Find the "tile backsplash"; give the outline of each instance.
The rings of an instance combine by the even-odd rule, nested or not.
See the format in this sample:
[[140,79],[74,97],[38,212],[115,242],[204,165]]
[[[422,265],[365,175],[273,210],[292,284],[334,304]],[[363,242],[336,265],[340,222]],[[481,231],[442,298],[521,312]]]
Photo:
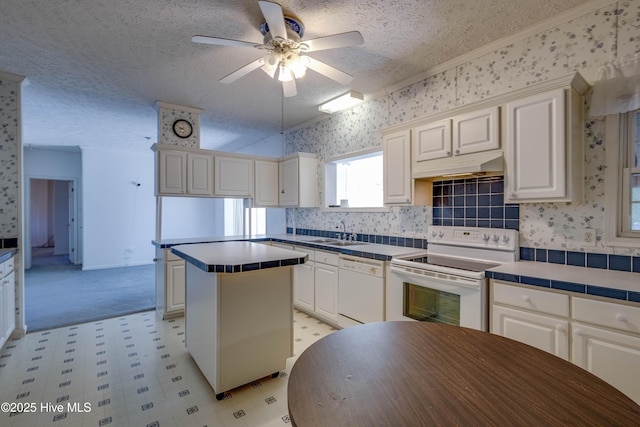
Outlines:
[[433,225],[502,228],[519,230],[519,204],[504,204],[504,177],[500,176],[472,178],[433,182]]

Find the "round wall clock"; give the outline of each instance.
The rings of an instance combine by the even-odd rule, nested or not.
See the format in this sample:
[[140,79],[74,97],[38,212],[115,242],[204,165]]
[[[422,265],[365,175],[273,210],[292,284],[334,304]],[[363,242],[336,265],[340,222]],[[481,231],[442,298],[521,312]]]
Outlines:
[[173,124],[173,131],[175,135],[181,138],[187,138],[191,136],[193,132],[193,128],[190,122],[186,120],[182,119],[177,119]]

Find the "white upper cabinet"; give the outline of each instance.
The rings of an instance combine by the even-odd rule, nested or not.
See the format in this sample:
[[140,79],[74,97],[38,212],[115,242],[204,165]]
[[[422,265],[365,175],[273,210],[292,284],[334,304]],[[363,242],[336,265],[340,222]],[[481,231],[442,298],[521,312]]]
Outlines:
[[447,157],[452,155],[451,146],[451,119],[446,119],[415,127],[412,129],[414,161],[418,162],[423,161]]
[[204,154],[187,153],[187,193],[190,194],[208,196],[213,196],[213,156]]
[[278,207],[279,199],[278,195],[279,183],[279,166],[277,161],[255,160],[255,167],[254,200],[253,207]]
[[500,148],[499,106],[492,107],[453,117],[452,121],[453,155],[460,155],[496,149]]
[[253,193],[253,159],[229,157],[215,156],[215,188],[214,192],[216,196],[247,197],[251,197]]
[[156,195],[163,195],[174,196],[181,195],[185,196],[189,195],[198,196],[213,196],[213,156],[204,154],[173,150],[159,150],[157,153],[157,162]]
[[163,195],[185,195],[187,192],[187,153],[180,151],[171,151],[167,150],[157,152],[158,171],[156,180],[157,184],[156,189],[156,194]]
[[411,156],[411,134],[410,130],[404,130],[383,136],[383,200],[385,205],[404,205],[411,204],[412,200]]
[[297,153],[286,157],[280,162],[279,169],[279,205],[285,207],[317,207],[317,159],[315,155],[303,153]]
[[507,161],[509,174],[508,187],[508,198],[512,200],[551,199],[566,197],[565,154],[565,108],[564,89],[551,91],[508,103],[506,107],[508,151]]
[[581,202],[583,198],[583,142],[582,95],[588,86],[577,73],[575,79],[561,86],[520,98],[507,103],[503,109],[507,159],[507,163],[505,201],[510,202]]

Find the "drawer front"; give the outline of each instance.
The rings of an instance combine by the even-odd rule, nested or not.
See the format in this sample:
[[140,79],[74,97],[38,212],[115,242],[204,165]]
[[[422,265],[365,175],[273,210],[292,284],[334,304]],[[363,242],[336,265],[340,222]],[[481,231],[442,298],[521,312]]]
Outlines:
[[337,266],[339,265],[339,255],[335,253],[332,253],[318,250],[315,254],[315,261],[321,263]]
[[308,261],[314,261],[315,259],[315,250],[308,248],[310,247],[300,246],[296,246],[294,249],[295,251],[300,252],[307,253],[308,255]]
[[628,305],[612,303],[596,300],[575,297],[572,299],[573,319],[580,321],[631,332],[640,333],[640,307],[628,306]]
[[493,294],[494,302],[527,309],[539,312],[565,317],[569,317],[569,297],[565,295],[528,288],[512,286],[494,282],[492,290]]

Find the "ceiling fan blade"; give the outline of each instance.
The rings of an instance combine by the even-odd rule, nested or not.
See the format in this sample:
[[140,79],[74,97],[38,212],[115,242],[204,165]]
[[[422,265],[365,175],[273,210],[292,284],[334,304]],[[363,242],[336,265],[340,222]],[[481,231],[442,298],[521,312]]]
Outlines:
[[217,45],[230,46],[235,46],[258,47],[263,45],[251,42],[236,40],[214,37],[197,35],[192,37],[192,42],[196,43]]
[[308,52],[351,46],[360,45],[364,43],[364,40],[359,31],[352,31],[350,32],[342,33],[318,38],[305,41],[301,44],[309,46],[305,51]]
[[282,85],[284,97],[292,97],[297,95],[297,89],[295,81],[295,79],[291,79],[291,80],[282,82]]
[[353,79],[352,76],[344,72],[308,56],[304,56],[308,62],[307,63],[307,67],[337,82],[343,85],[349,85]]
[[260,8],[269,28],[269,32],[273,38],[279,37],[287,41],[287,33],[282,9],[279,4],[268,1],[258,1]]
[[264,61],[263,58],[258,58],[258,59],[250,63],[231,73],[219,80],[222,83],[226,84],[231,83],[264,65]]

